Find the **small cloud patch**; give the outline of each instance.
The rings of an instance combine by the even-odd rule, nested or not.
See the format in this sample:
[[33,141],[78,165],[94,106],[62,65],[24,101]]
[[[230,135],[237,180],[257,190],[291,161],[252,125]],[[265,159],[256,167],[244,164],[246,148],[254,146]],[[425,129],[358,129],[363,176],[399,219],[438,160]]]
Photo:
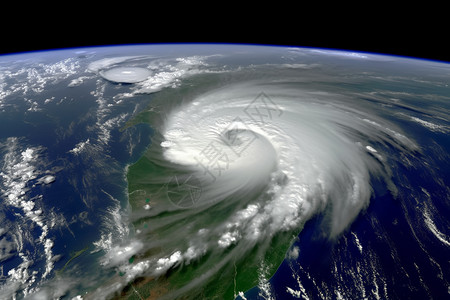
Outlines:
[[151,71],[147,69],[139,67],[117,67],[104,71],[100,71],[100,75],[107,80],[118,83],[135,83],[143,81],[147,79],[151,75]]

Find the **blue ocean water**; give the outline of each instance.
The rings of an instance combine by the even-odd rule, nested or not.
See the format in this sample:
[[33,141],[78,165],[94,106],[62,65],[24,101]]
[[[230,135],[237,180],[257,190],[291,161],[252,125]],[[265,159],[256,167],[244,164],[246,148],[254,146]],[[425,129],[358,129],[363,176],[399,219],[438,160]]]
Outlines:
[[[35,207],[43,211],[44,221],[50,227],[48,235],[55,242],[51,249],[53,253],[53,276],[57,279],[59,271],[71,272],[73,276],[87,276],[99,280],[117,272],[113,270],[92,269],[92,265],[97,265],[104,254],[104,249],[95,247],[95,242],[101,240],[109,229],[113,235],[117,225],[112,220],[107,229],[105,219],[116,217],[121,221],[120,216],[127,210],[128,202],[126,175],[126,167],[140,157],[148,144],[151,133],[150,127],[144,124],[123,131],[119,125],[109,132],[110,140],[108,145],[98,145],[97,113],[98,107],[97,98],[88,92],[95,87],[95,82],[86,83],[83,87],[66,88],[70,81],[63,81],[54,89],[42,92],[39,97],[41,104],[46,99],[57,99],[46,104],[44,112],[27,112],[28,103],[18,100],[13,104],[14,110],[2,115],[0,119],[0,140],[3,144],[2,157],[8,153],[7,143],[12,137],[18,137],[16,157],[28,148],[40,149],[39,154],[32,159],[38,166],[32,171],[39,175],[24,183],[26,199],[34,199]],[[42,233],[42,229],[28,219],[21,225],[23,212],[19,207],[3,205],[1,210],[4,215],[3,224],[20,224],[20,236],[24,238],[22,252],[32,257],[32,270],[43,272],[47,264],[42,247],[35,241]],[[145,106],[152,96],[146,95],[129,100],[126,105],[114,107],[114,114],[128,114],[139,105]],[[21,264],[22,258],[17,255],[2,261],[2,280],[7,279],[7,273]],[[81,141],[88,141],[84,154],[79,154],[70,151]],[[38,178],[50,173],[56,180],[48,184],[38,184]],[[69,263],[74,253],[86,249],[73,263]],[[111,96],[105,93],[105,97],[113,97],[121,86],[112,86]],[[37,284],[28,279],[27,289],[32,292]],[[72,289],[86,289],[85,283],[78,283]],[[122,233],[116,233],[115,239],[119,237]],[[123,219],[123,226],[128,226]]]
[[[258,285],[237,298],[257,299],[446,299],[449,294],[449,246],[450,144],[448,118],[444,113],[449,110],[448,65],[405,60],[399,63],[396,58],[383,57],[365,61],[363,56],[347,56],[334,52],[319,54],[305,50],[259,49],[255,53],[223,50],[217,45],[202,53],[209,53],[215,59],[195,62],[198,57],[184,57],[198,52],[201,46],[190,47],[181,57],[179,50],[169,54],[161,49],[151,54],[163,58],[154,63],[154,56],[142,58],[130,55],[142,55],[142,50],[86,50],[77,56],[67,52],[51,59],[50,70],[44,63],[33,65],[28,72],[22,66],[25,62],[15,61],[15,68],[3,69],[0,78],[7,88],[0,90],[0,154],[3,180],[1,186],[2,202],[0,206],[1,290],[6,298],[43,297],[68,299],[101,289],[112,289],[113,278],[121,274],[120,268],[104,261],[111,252],[118,254],[137,233],[127,218],[129,209],[126,175],[128,166],[136,162],[150,145],[154,129],[143,123],[126,128],[126,123],[152,103],[154,90],[135,91],[136,85],[105,81],[98,72],[119,65],[137,65],[150,68],[157,79],[174,76],[163,88],[176,88],[183,79],[203,71],[231,73],[230,78],[223,76],[224,86],[235,75],[234,70],[249,69],[238,81],[265,80],[271,76],[287,74],[301,85],[325,93],[333,93],[355,97],[355,107],[373,107],[374,114],[399,128],[421,148],[417,151],[402,151],[390,144],[372,140],[361,132],[358,138],[374,148],[366,148],[372,159],[388,166],[394,189],[382,178],[372,177],[370,184],[373,190],[369,203],[338,238],[330,239],[327,233],[333,202],[305,223],[276,273],[270,278],[262,278]],[[16,205],[4,205],[15,190],[24,202]],[[26,201],[33,202],[32,214],[27,216]],[[395,136],[397,132],[383,128],[380,134]],[[91,62],[97,62],[98,70],[86,70]],[[48,175],[56,179],[48,183],[41,181]],[[52,246],[46,248],[45,239],[53,242]],[[270,69],[269,61],[278,67]],[[52,266],[46,277],[46,268]],[[73,84],[74,78],[82,83]],[[262,65],[265,73],[258,69]]]

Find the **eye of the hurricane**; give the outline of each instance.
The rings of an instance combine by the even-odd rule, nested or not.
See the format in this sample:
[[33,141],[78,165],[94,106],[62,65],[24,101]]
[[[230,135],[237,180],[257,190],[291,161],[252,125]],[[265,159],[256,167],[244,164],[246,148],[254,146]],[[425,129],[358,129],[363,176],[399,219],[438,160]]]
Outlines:
[[250,130],[244,129],[232,129],[226,131],[220,135],[220,137],[223,143],[234,151],[236,155],[240,156],[240,155],[244,154],[245,150],[249,147],[259,138],[258,134]]
[[237,130],[231,130],[227,131],[221,135],[222,139],[223,139],[224,143],[232,146],[236,146],[240,145],[243,142],[239,136],[240,135],[238,134],[243,132],[243,130],[235,129]]

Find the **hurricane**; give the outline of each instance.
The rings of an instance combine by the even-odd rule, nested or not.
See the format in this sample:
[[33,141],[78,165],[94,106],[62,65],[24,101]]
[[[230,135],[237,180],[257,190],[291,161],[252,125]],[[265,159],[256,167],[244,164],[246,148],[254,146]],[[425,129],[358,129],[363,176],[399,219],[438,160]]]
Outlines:
[[450,149],[449,67],[447,63],[369,53],[324,49],[239,45],[132,45],[47,51],[0,56],[0,299],[61,299],[82,300],[137,299],[311,299],[446,299],[450,293],[449,245]]
[[[418,146],[390,122],[373,114],[373,106],[362,105],[358,107],[351,96],[310,89],[288,80],[282,81],[251,80],[247,82],[231,83],[191,98],[165,105],[155,115],[165,117],[154,125],[156,131],[143,168],[149,175],[138,178],[139,184],[145,186],[143,209],[133,212],[134,222],[137,226],[137,236],[141,242],[138,252],[147,253],[142,262],[146,266],[143,274],[152,278],[164,276],[175,277],[170,281],[184,283],[169,289],[163,298],[177,297],[196,290],[202,290],[209,297],[219,291],[230,298],[268,278],[262,278],[274,272],[284,257],[290,245],[308,220],[319,214],[324,215],[320,225],[321,235],[330,240],[336,240],[369,203],[373,193],[372,180],[382,181],[392,193],[396,192],[387,158],[389,149],[395,149],[407,155],[419,151]],[[189,270],[172,273],[176,267]],[[209,296],[207,286],[212,286]]]

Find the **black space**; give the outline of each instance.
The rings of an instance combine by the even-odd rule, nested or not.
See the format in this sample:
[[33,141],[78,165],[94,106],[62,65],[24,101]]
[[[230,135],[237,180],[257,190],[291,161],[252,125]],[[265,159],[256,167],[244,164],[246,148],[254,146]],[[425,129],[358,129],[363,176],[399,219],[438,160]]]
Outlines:
[[199,11],[192,13],[181,8],[174,12],[175,3],[167,3],[169,8],[158,7],[157,13],[149,6],[120,2],[106,6],[98,5],[94,8],[85,3],[64,7],[34,8],[28,7],[24,12],[19,6],[3,13],[11,18],[0,19],[2,31],[0,46],[0,53],[11,53],[74,47],[126,44],[153,43],[227,43],[268,44],[327,48],[398,55],[436,60],[450,61],[450,45],[448,38],[446,19],[439,14],[447,9],[436,7],[429,8],[417,7],[414,15],[401,9],[393,11],[391,7],[379,7],[375,9],[368,4],[358,11],[352,6],[339,10],[329,9],[327,14],[322,14],[320,6],[314,9],[300,6],[277,7],[269,6],[257,11],[236,6],[230,8],[218,5],[209,11]]

